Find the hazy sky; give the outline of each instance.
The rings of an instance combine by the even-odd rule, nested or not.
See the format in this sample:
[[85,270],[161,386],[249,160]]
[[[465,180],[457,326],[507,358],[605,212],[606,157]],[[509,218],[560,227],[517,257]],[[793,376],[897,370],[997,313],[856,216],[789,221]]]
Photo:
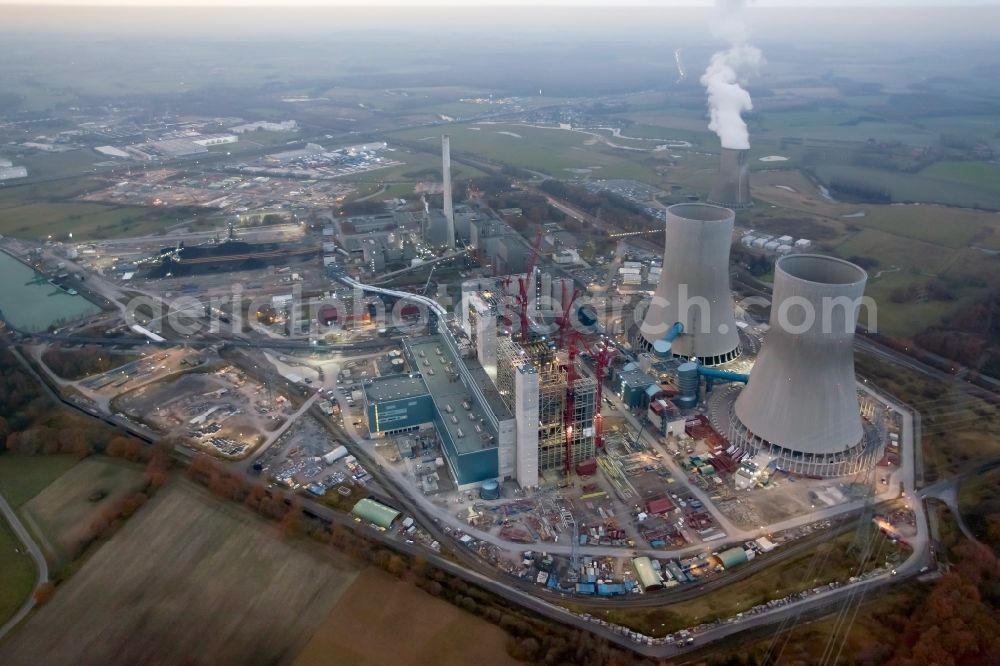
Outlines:
[[[121,6],[280,6],[365,6],[380,5],[403,6],[457,6],[472,7],[517,5],[522,6],[557,6],[562,5],[577,6],[647,6],[651,7],[680,6],[700,7],[713,5],[713,0],[626,0],[622,3],[611,0],[351,0],[0,0],[0,6],[5,4],[28,5]],[[964,6],[1000,6],[1000,0],[751,0],[752,5],[760,6],[881,7],[941,7]]]

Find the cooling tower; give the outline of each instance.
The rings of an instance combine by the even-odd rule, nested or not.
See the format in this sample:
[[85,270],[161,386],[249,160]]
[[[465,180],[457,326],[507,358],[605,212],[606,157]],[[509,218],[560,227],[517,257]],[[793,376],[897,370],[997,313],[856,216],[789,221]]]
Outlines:
[[740,353],[738,332],[735,323],[729,281],[729,259],[734,223],[734,211],[717,206],[698,203],[669,206],[666,212],[666,237],[662,272],[656,291],[645,314],[640,330],[640,344],[662,356],[668,355],[697,360],[706,365],[715,365],[735,359]]
[[817,255],[788,255],[776,262],[770,327],[747,384],[734,403],[730,419],[732,441],[755,454],[763,451],[778,459],[778,468],[809,475],[834,476],[856,472],[860,464],[864,435],[854,374],[853,342],[858,310],[868,275],[864,270],[848,261]]
[[726,148],[722,148],[719,171],[714,182],[708,201],[713,204],[724,206],[735,209],[743,209],[752,207],[752,200],[750,191],[749,176],[748,150],[741,150]]
[[452,195],[451,163],[450,150],[450,135],[442,135],[442,159],[443,181],[443,210],[447,223],[447,247],[452,250],[455,246],[455,234],[454,213]]

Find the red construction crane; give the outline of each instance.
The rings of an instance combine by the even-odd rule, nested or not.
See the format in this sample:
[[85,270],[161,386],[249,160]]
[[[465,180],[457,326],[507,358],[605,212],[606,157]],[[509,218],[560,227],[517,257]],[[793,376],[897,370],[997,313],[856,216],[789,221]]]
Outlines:
[[571,296],[567,299],[567,286],[564,282],[563,287],[562,301],[564,304],[562,315],[558,321],[559,329],[559,349],[565,348],[568,341],[567,335],[570,331],[572,318],[572,308],[580,292],[574,288]]
[[603,418],[602,414],[603,386],[605,372],[616,353],[615,349],[607,340],[601,340],[595,359],[595,377],[597,384],[595,399],[594,421],[595,435],[595,445],[598,450],[603,449]]
[[527,315],[529,300],[528,285],[533,283],[533,274],[539,253],[540,246],[544,233],[540,230],[537,234],[533,243],[526,268],[525,275],[519,279],[519,300],[521,337],[523,341],[527,341],[530,336],[530,323]]
[[505,327],[510,327],[512,323],[510,314],[511,310],[510,303],[510,287],[512,280],[511,276],[504,276],[499,279],[501,291],[500,307],[499,311]]
[[570,475],[572,467],[575,412],[575,388],[577,377],[576,371],[577,341],[576,331],[570,331],[567,349],[567,359],[566,374],[567,386],[563,418],[565,438],[564,469],[566,475]]

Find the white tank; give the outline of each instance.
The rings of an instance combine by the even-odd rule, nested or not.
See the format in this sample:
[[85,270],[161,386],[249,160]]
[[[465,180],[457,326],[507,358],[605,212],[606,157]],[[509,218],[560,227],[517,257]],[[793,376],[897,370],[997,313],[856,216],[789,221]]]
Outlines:
[[675,356],[697,360],[706,365],[715,365],[733,360],[740,354],[738,330],[735,324],[729,278],[729,258],[734,226],[733,210],[709,204],[693,203],[670,206],[666,212],[666,234],[663,267],[657,288],[645,314],[640,332],[645,348],[652,349],[656,340],[661,340],[677,322],[683,325],[683,332],[671,342],[671,353]]

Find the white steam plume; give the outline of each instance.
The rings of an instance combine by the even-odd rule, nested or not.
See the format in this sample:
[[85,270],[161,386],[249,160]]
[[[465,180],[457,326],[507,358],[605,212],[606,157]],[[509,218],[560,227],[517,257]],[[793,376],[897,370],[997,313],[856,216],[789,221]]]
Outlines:
[[742,118],[742,113],[753,109],[751,97],[742,86],[749,74],[756,73],[763,61],[761,50],[747,44],[748,31],[742,15],[746,0],[716,0],[715,15],[711,28],[714,35],[727,41],[730,45],[728,49],[714,54],[700,81],[707,91],[710,116],[709,128],[719,136],[723,148],[742,150],[749,149],[749,136],[746,124]]

